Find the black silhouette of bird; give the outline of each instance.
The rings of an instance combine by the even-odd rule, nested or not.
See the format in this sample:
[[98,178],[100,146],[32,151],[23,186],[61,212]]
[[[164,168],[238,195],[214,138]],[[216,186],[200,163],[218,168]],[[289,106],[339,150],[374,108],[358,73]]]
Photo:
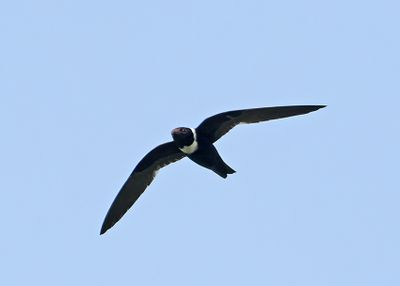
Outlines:
[[196,128],[181,127],[173,129],[171,133],[173,141],[162,144],[152,150],[139,162],[117,195],[110,208],[104,220],[100,234],[104,233],[120,220],[121,218],[145,190],[153,180],[158,170],[167,165],[186,157],[198,164],[213,171],[221,177],[226,178],[228,174],[232,174],[236,172],[223,161],[213,144],[215,142],[237,125],[243,123],[254,123],[293,116],[300,115],[315,111],[326,106],[324,105],[300,105],[298,106],[288,106],[268,107],[238,110],[224,112],[210,117],[206,119]]

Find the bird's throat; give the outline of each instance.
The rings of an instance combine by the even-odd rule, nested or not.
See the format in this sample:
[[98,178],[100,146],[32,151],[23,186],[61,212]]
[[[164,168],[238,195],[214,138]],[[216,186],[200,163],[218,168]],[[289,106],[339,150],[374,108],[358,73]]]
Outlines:
[[197,151],[198,149],[197,135],[195,129],[191,128],[193,134],[194,140],[192,144],[188,146],[184,146],[181,148],[179,148],[182,152],[188,155],[189,155]]
[[183,153],[188,154],[188,155],[193,153],[198,150],[198,145],[197,141],[195,141],[189,146],[184,146],[181,148],[179,148]]

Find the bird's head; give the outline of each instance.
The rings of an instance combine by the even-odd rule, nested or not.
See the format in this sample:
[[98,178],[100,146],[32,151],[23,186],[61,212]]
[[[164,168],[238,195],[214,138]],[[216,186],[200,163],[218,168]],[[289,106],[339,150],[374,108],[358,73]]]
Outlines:
[[182,127],[177,127],[179,128],[174,128],[171,132],[172,137],[173,139],[180,148],[184,147],[185,146],[190,146],[195,140],[195,132],[192,128]]

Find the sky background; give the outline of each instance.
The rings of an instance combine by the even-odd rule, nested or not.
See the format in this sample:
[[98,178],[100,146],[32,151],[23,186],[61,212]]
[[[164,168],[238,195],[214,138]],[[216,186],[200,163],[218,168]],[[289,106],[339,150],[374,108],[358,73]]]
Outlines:
[[[287,285],[350,285],[400,285],[399,175],[400,5],[398,1],[262,1],[248,0],[226,1],[41,1],[15,1],[0,2],[0,125],[1,129],[0,200],[1,233],[0,238],[0,285],[7,285]],[[225,180],[186,159],[161,170],[155,181],[122,220],[103,236],[98,236],[102,221],[116,194],[139,160],[153,147],[170,140],[170,129],[179,126],[196,126],[208,116],[232,109],[292,104],[328,104],[327,108],[307,115],[260,124],[237,127],[216,144],[222,158],[238,172]]]

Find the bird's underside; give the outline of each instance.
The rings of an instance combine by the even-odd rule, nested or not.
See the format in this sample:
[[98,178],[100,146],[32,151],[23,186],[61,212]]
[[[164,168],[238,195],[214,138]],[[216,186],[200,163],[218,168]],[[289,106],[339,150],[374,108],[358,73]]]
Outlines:
[[227,175],[235,173],[235,171],[230,166],[225,163],[214,146],[213,144],[208,144],[204,143],[198,145],[202,146],[206,145],[195,152],[191,154],[187,154],[188,158],[200,165],[213,171],[217,174],[223,178],[227,178]]
[[230,111],[221,113],[210,117],[204,120],[196,129],[183,127],[173,129],[172,132],[173,141],[162,144],[150,151],[137,165],[117,195],[108,211],[103,223],[100,234],[104,233],[121,219],[121,218],[151,183],[159,169],[183,158],[187,156],[191,160],[200,165],[213,171],[225,179],[228,174],[232,174],[236,172],[223,161],[213,144],[235,126],[241,123],[254,123],[304,114],[315,111],[326,106],[320,105],[303,105],[301,106],[290,106],[268,107]]

